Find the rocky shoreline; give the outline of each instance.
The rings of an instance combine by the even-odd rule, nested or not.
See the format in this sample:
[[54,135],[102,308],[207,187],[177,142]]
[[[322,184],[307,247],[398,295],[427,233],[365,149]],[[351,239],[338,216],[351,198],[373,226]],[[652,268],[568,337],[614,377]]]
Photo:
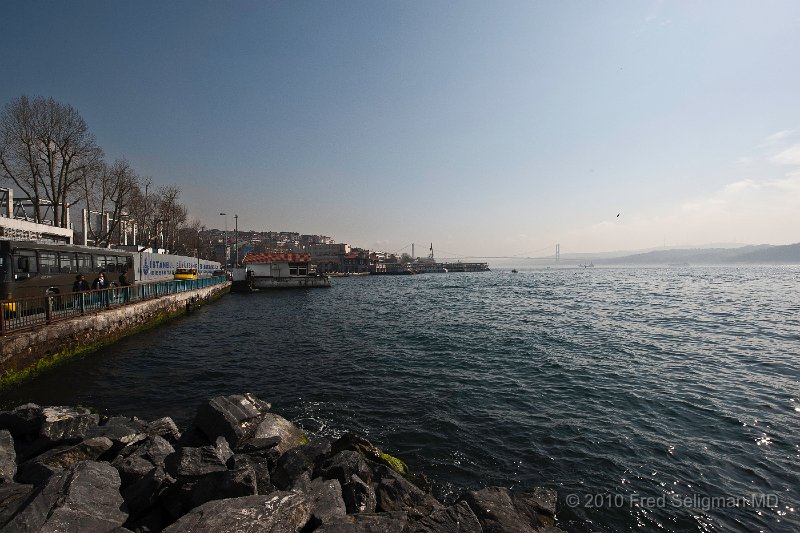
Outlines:
[[198,407],[194,423],[182,433],[169,417],[147,422],[134,417],[102,417],[83,407],[43,407],[29,403],[0,413],[0,530],[18,532],[73,531],[88,532],[215,532],[424,533],[443,532],[496,533],[561,532],[554,526],[557,491],[540,487],[518,492],[497,486],[463,493],[454,504],[447,506],[433,496],[426,476],[412,474],[401,460],[384,453],[366,440],[349,433],[334,441],[322,438],[308,439],[301,429],[274,412],[269,404],[248,393],[216,397]]

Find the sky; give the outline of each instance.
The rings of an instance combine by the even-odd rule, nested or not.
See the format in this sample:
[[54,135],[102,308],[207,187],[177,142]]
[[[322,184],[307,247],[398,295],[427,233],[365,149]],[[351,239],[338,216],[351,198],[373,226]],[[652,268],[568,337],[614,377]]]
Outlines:
[[0,106],[21,95],[44,95],[74,106],[86,120],[109,158],[127,157],[139,173],[159,184],[179,186],[190,214],[209,227],[233,227],[233,214],[238,214],[239,229],[325,234],[352,245],[389,251],[426,250],[432,242],[438,256],[547,256],[560,244],[562,254],[719,243],[786,244],[800,241],[800,2],[788,1],[460,1],[49,2],[9,0],[0,13]]

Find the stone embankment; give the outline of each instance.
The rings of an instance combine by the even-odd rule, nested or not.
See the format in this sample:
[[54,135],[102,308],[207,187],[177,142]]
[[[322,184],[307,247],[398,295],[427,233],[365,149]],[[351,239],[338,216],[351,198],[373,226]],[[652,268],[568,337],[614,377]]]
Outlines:
[[30,403],[0,414],[0,529],[7,531],[156,532],[335,532],[418,532],[560,532],[554,526],[556,491],[538,488],[517,492],[495,486],[465,493],[453,505],[445,505],[432,496],[427,478],[411,474],[403,462],[386,454],[362,438],[348,434],[335,441],[317,437],[309,441],[301,429],[271,410],[269,404],[249,394],[216,397],[199,407],[193,425],[181,434],[170,417],[152,421],[121,417],[102,418],[82,407],[42,407]]
[[135,334],[187,313],[192,309],[215,300],[230,291],[230,283],[226,282],[180,293],[166,295],[80,316],[41,326],[34,329],[14,332],[2,337],[0,344],[0,390],[20,382],[74,356],[90,353],[123,337]]

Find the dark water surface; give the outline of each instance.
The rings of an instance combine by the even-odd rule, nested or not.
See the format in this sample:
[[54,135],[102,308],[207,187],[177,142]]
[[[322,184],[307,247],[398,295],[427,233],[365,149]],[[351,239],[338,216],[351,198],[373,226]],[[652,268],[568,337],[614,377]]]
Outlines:
[[551,270],[334,279],[332,289],[229,296],[186,317],[70,363],[4,395],[4,406],[25,402],[94,405],[103,412],[153,418],[169,414],[185,427],[199,403],[214,395],[249,391],[273,403],[275,409],[310,431],[333,435],[355,429],[433,478],[440,496],[452,495],[462,488],[497,484],[517,488],[541,484],[559,489],[559,525],[573,531],[733,531],[799,531],[800,523],[800,267],[724,268]]

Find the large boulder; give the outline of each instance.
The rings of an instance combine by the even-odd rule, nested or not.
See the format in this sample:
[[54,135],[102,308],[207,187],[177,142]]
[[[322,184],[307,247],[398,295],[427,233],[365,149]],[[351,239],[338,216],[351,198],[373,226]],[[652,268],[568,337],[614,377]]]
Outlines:
[[217,472],[204,476],[198,480],[192,490],[190,503],[193,508],[212,500],[258,495],[257,477],[252,465],[244,463],[239,465],[233,469],[222,472]]
[[0,482],[9,482],[13,480],[17,472],[16,453],[14,446],[14,441],[11,433],[7,430],[0,430]]
[[540,524],[540,527],[554,527],[557,501],[557,490],[539,487],[535,487],[531,489],[523,491],[512,491],[512,497],[515,507],[520,515],[526,517],[533,524]]
[[488,533],[532,532],[541,528],[553,526],[554,521],[556,492],[554,490],[537,488],[517,493],[502,487],[488,487],[477,491],[468,491],[462,497],[476,515],[484,531]]
[[281,455],[292,448],[308,443],[308,439],[302,430],[281,416],[273,413],[266,413],[256,428],[253,437],[255,439],[261,439],[278,437],[278,441],[275,447]]
[[409,529],[407,533],[483,533],[481,525],[474,513],[466,502],[462,501],[455,505],[437,510],[413,524]]
[[252,455],[246,454],[235,454],[229,464],[230,468],[237,469],[247,466],[253,470],[255,477],[257,490],[257,494],[268,494],[278,489],[271,483],[270,466],[272,463],[266,458],[257,454]]
[[305,484],[302,491],[306,496],[310,504],[312,519],[312,523],[315,527],[329,523],[332,519],[345,515],[347,511],[346,506],[342,497],[342,489],[338,480],[325,480],[321,478],[317,478]]
[[352,433],[348,432],[334,442],[331,447],[331,453],[335,454],[347,450],[359,452],[369,460],[388,466],[403,475],[408,474],[408,467],[404,462],[390,455],[385,453],[364,438]]
[[153,436],[160,436],[172,444],[174,444],[181,438],[181,433],[171,417],[163,417],[147,424],[146,429],[146,434]]
[[185,477],[199,477],[210,473],[223,471],[227,470],[227,461],[232,457],[227,455],[230,449],[220,449],[223,447],[210,445],[197,448],[186,447],[177,449],[176,451],[165,458],[164,463],[166,471],[174,478]]
[[4,429],[9,431],[15,439],[30,441],[38,437],[41,428],[42,418],[42,407],[33,403],[29,403],[15,407],[10,411],[6,411],[0,412],[0,430]]
[[39,486],[45,484],[52,475],[83,461],[93,461],[97,459],[112,447],[112,442],[107,437],[93,437],[85,440],[75,445],[58,447],[50,450],[20,465],[17,480],[23,483],[29,483]]
[[181,533],[189,531],[196,533],[279,533],[299,532],[310,519],[310,509],[306,498],[299,492],[279,492],[268,495],[260,495],[211,501],[194,509],[163,531],[167,533]]
[[335,518],[315,530],[315,533],[404,533],[408,524],[408,518],[404,512],[392,512],[390,513],[376,513],[354,514],[341,517]]
[[367,483],[372,483],[374,476],[373,468],[368,462],[360,453],[353,451],[346,450],[340,452],[325,460],[320,466],[315,473],[315,478],[317,475],[327,479],[337,479],[343,486],[348,483],[353,475],[357,476],[363,481]]
[[0,483],[0,529],[5,531],[4,527],[9,520],[16,515],[19,510],[23,507],[34,490],[32,485],[19,484],[12,481],[7,480]]
[[117,471],[109,464],[100,462],[84,461],[50,478],[47,484],[6,526],[6,530],[18,532],[62,531],[79,531],[87,533],[106,532],[123,525],[128,515],[122,511],[123,499],[119,492],[120,480]]
[[163,438],[157,435],[152,435],[143,440],[129,446],[122,450],[112,463],[120,473],[123,487],[136,483],[152,471],[155,467],[163,466],[166,457],[175,452],[171,444]]
[[143,440],[147,437],[147,425],[138,420],[124,417],[111,417],[105,421],[102,425],[90,427],[86,434],[91,437],[105,437],[111,440],[113,444],[114,453],[115,453],[127,446]]
[[376,510],[376,497],[374,489],[357,476],[353,474],[348,482],[342,485],[342,496],[347,510],[347,514],[364,513],[374,513]]
[[394,471],[388,471],[375,488],[377,500],[377,509],[384,512],[393,511],[407,511],[410,518],[416,519],[429,515],[435,511],[442,509],[443,505],[431,495],[426,493]]
[[173,481],[165,472],[161,466],[154,467],[140,479],[127,487],[122,489],[121,493],[126,504],[131,519],[137,520],[148,513],[157,502],[159,494],[162,488],[169,485]]
[[209,440],[213,441],[219,436],[223,436],[235,450],[246,440],[252,438],[258,425],[269,410],[271,405],[248,393],[225,396],[217,396],[199,407],[193,424],[202,431]]
[[100,416],[83,407],[76,407],[55,406],[42,408],[42,419],[39,433],[41,437],[52,442],[85,438],[90,428],[97,426]]
[[305,445],[299,446],[289,450],[280,456],[274,469],[271,474],[272,483],[280,489],[287,490],[305,473],[312,474],[316,464],[320,462],[331,451],[331,443],[326,439],[315,439]]

